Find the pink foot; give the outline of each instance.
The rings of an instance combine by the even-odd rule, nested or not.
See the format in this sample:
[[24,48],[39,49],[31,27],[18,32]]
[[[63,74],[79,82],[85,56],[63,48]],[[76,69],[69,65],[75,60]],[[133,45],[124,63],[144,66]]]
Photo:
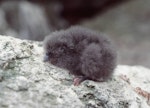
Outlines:
[[87,78],[83,76],[78,76],[80,77],[75,77],[73,81],[74,86],[76,86],[80,85],[80,82],[81,84],[84,80],[88,79]]

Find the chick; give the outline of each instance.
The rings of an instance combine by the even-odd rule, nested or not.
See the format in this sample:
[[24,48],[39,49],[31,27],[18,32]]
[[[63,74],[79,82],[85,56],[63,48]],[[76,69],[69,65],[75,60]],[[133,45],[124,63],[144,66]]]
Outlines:
[[91,80],[100,82],[105,81],[111,78],[113,72],[116,66],[116,61],[117,55],[116,51],[108,38],[97,32],[89,29],[78,26],[74,26],[66,30],[62,30],[54,32],[48,36],[44,39],[44,49],[45,53],[44,62],[48,62],[52,64],[61,68],[68,69],[71,74],[75,75],[74,81],[74,85],[78,85],[85,80]]

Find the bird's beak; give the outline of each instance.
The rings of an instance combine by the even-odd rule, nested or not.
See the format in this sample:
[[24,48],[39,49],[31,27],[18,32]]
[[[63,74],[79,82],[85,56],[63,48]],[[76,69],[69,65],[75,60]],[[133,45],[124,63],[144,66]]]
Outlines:
[[49,56],[48,55],[44,55],[43,63],[44,62],[48,62],[49,60]]

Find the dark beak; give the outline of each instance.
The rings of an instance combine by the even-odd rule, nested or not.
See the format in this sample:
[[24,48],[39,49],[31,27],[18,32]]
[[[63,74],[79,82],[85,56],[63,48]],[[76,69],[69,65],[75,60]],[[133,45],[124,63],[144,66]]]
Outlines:
[[44,62],[48,62],[49,60],[49,56],[45,55],[43,61]]

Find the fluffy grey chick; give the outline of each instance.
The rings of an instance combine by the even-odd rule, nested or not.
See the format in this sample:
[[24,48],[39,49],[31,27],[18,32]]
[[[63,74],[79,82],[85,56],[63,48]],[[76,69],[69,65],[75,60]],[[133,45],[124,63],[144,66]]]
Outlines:
[[68,29],[54,32],[45,38],[44,43],[45,56],[44,59],[45,63],[47,61],[56,66],[69,70],[70,73],[75,75],[74,81],[74,85],[78,85],[85,80],[101,81],[105,81],[111,77],[115,67],[116,67],[116,51],[110,41],[105,37],[95,31],[93,31],[89,29],[77,26]]

